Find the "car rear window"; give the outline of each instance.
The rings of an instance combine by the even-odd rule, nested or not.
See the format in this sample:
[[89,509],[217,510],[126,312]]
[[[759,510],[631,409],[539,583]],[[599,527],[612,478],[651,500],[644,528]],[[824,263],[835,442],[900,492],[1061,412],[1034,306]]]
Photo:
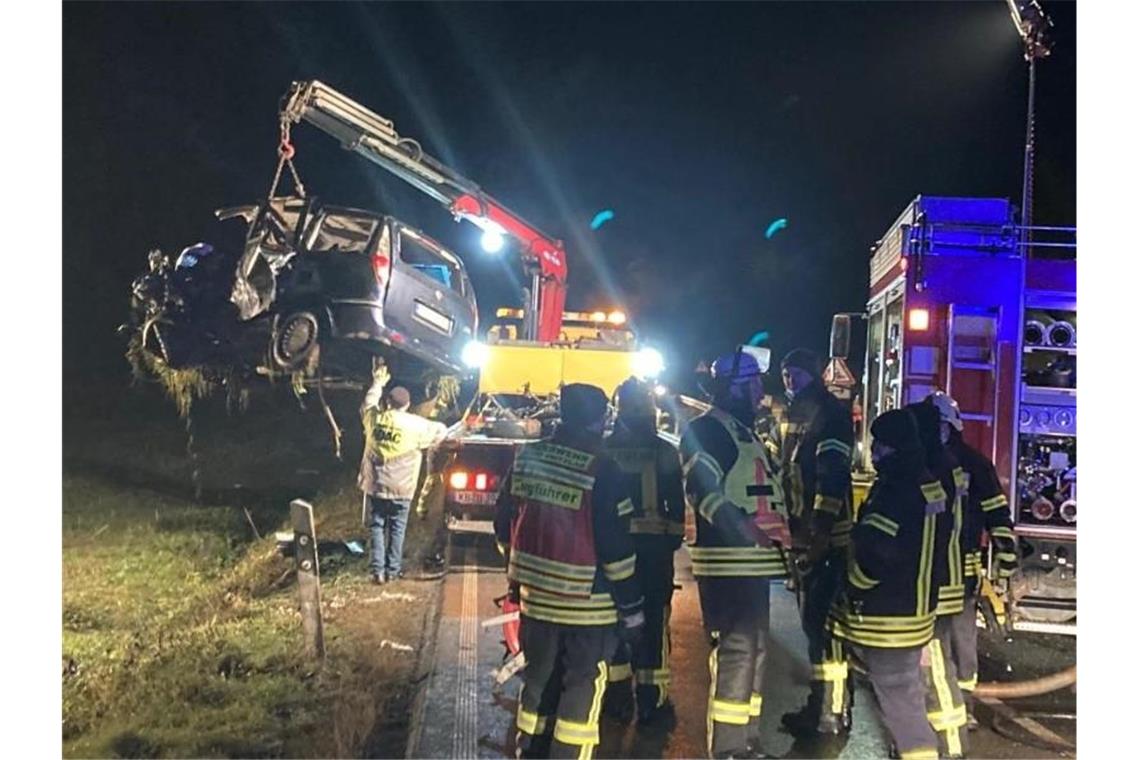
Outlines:
[[463,294],[463,277],[458,261],[430,246],[409,230],[400,229],[400,259],[421,273],[458,293]]

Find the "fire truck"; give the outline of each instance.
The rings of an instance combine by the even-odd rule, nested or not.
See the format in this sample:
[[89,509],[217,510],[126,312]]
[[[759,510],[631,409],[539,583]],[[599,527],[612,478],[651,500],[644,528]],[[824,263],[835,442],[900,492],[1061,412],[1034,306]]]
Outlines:
[[499,250],[507,237],[514,240],[531,281],[524,308],[500,308],[484,340],[473,339],[462,351],[462,361],[479,376],[477,389],[464,417],[452,427],[444,447],[452,454],[444,469],[445,501],[451,529],[489,533],[494,505],[518,447],[549,433],[558,413],[558,390],[565,383],[579,382],[595,384],[612,396],[618,384],[632,376],[652,379],[664,369],[661,354],[650,347],[639,347],[624,312],[616,309],[564,313],[568,267],[563,244],[505,207],[473,182],[426,153],[416,140],[400,135],[390,121],[320,81],[295,82],[285,97],[281,113],[282,145],[287,146],[290,126],[305,121],[339,140],[343,146],[392,173],[445,206],[457,220],[467,220],[482,229],[484,249]]
[[1075,227],[1018,227],[1013,205],[1006,199],[919,196],[909,203],[872,250],[867,311],[860,315],[839,314],[833,318],[831,356],[842,363],[850,347],[852,315],[866,318],[866,347],[862,380],[855,418],[867,421],[857,433],[854,477],[857,503],[872,479],[869,425],[880,413],[922,400],[934,390],[943,390],[960,403],[966,441],[993,460],[1008,498],[1021,554],[1021,570],[1009,583],[1009,623],[1014,630],[1076,635],[1076,359],[1077,353]]

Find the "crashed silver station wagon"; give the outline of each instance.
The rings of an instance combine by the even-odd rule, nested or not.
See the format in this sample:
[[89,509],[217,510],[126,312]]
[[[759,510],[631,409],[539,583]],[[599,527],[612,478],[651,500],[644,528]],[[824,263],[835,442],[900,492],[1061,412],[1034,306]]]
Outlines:
[[290,373],[310,369],[317,359],[350,375],[368,371],[371,356],[383,357],[399,375],[427,370],[442,374],[462,373],[461,349],[476,335],[477,311],[475,295],[462,261],[429,237],[391,217],[364,210],[324,205],[314,198],[276,197],[263,207],[254,205],[219,210],[218,219],[242,218],[250,224],[243,251],[236,259],[201,243],[184,250],[172,267],[163,255],[152,251],[149,271],[136,280],[133,287],[133,322],[145,347],[173,367],[208,366]]

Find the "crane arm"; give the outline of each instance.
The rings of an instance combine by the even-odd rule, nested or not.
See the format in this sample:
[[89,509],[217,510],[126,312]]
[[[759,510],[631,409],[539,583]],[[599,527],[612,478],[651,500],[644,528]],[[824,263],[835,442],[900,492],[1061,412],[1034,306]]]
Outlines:
[[417,141],[399,136],[393,123],[323,83],[314,81],[294,82],[283,103],[281,117],[283,126],[306,121],[335,138],[346,148],[381,166],[447,207],[455,218],[468,220],[482,229],[510,235],[519,242],[523,258],[534,278],[528,311],[536,316],[527,338],[541,341],[555,341],[559,336],[566,292],[567,262],[561,242],[545,234],[484,192],[478,185],[425,153]]

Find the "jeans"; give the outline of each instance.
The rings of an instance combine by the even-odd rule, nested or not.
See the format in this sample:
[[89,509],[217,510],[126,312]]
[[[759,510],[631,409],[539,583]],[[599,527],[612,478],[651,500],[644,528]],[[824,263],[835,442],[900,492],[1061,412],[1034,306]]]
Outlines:
[[389,579],[394,577],[402,570],[402,555],[410,505],[410,500],[394,500],[366,495],[365,498],[370,507],[371,555],[370,560],[370,570],[373,575],[386,574]]

